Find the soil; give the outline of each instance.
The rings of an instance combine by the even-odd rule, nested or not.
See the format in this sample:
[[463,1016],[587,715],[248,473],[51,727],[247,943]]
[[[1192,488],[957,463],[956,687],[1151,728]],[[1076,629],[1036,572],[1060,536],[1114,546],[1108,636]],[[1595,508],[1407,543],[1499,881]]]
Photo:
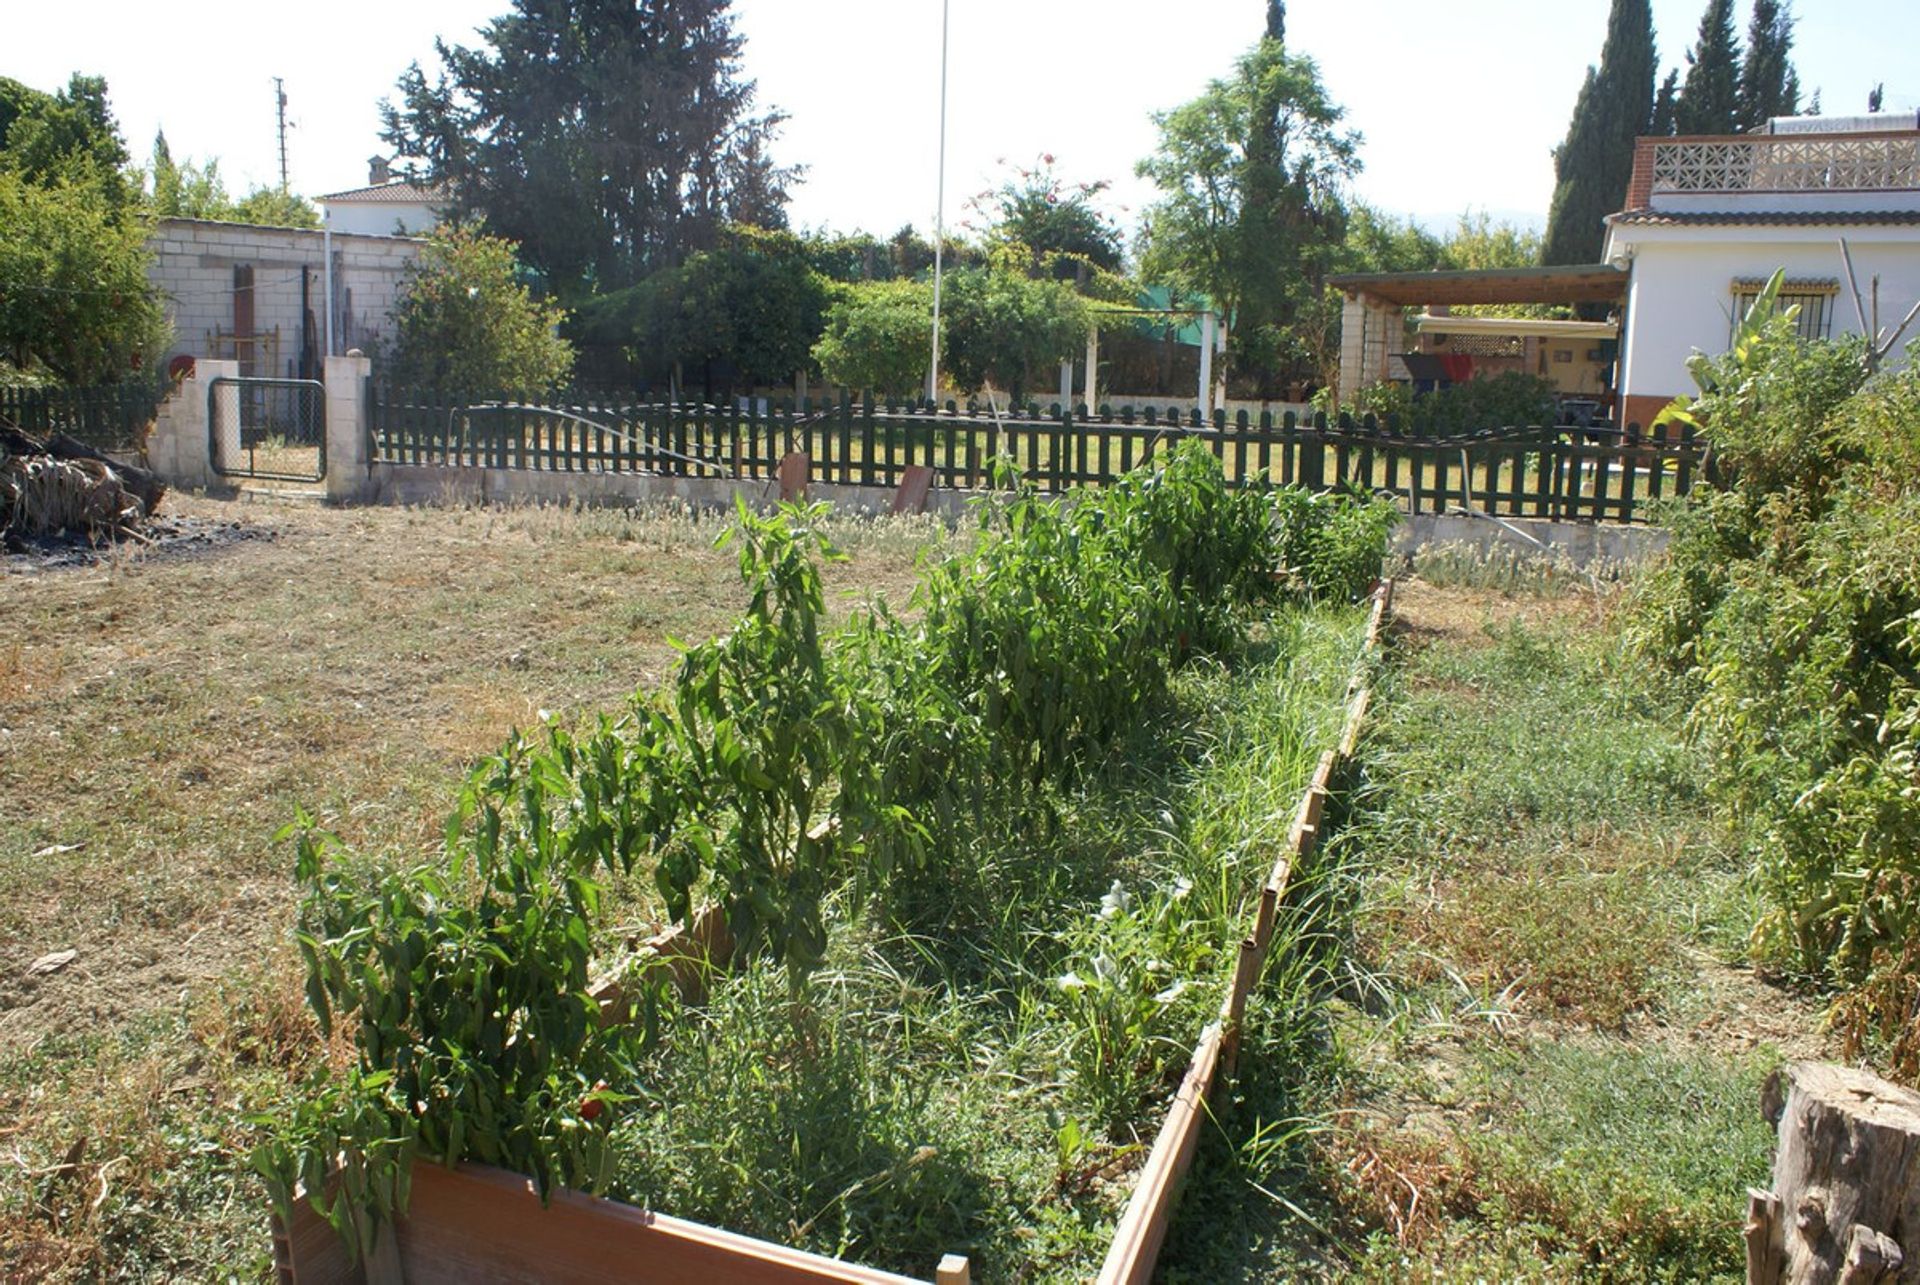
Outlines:
[[241,541],[275,539],[275,527],[246,521],[187,515],[160,515],[148,519],[137,532],[102,541],[81,534],[64,532],[50,537],[25,537],[8,532],[0,542],[0,571],[7,575],[32,575],[137,559],[150,560],[199,556]]

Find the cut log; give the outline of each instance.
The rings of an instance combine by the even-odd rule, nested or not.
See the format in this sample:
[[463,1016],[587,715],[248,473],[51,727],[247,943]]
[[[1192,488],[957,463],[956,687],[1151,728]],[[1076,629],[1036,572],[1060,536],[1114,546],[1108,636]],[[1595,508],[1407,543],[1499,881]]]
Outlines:
[[64,434],[56,433],[47,442],[48,451],[59,459],[91,459],[109,466],[119,478],[123,487],[140,500],[145,514],[151,516],[166,493],[168,486],[157,474],[139,466],[114,459]]
[[[1920,1095],[1862,1071],[1823,1063],[1793,1063],[1762,1097],[1769,1114],[1777,1107],[1779,1132],[1773,1175],[1774,1202],[1750,1202],[1749,1281],[1757,1285],[1782,1281],[1792,1285],[1920,1285]],[[1767,1243],[1761,1243],[1754,1222],[1767,1222]]]
[[136,465],[116,460],[63,433],[57,433],[43,442],[11,425],[0,424],[0,453],[21,457],[45,456],[65,460],[91,460],[104,465],[111,470],[123,489],[139,501],[144,514],[150,516],[166,493],[167,485],[157,474]]

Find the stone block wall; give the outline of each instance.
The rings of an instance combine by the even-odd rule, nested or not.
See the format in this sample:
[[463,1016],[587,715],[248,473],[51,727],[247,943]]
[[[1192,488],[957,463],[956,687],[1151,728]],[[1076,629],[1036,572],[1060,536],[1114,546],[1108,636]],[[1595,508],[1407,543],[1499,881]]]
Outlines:
[[[167,358],[183,353],[205,358],[239,360],[244,374],[273,377],[298,376],[305,341],[318,361],[326,356],[326,236],[318,230],[275,228],[188,219],[162,219],[148,241],[154,256],[149,278],[164,297],[174,332]],[[333,263],[333,351],[370,348],[391,334],[390,315],[408,268],[424,243],[416,238],[337,233],[330,238]],[[252,268],[253,345],[236,345],[236,267]],[[303,330],[310,312],[311,334]],[[266,340],[277,330],[277,344]]]

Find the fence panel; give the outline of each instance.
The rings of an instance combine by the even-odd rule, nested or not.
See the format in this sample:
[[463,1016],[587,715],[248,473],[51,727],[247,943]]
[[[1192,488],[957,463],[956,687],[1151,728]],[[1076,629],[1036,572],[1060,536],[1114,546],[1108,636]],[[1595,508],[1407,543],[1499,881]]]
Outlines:
[[[889,404],[842,394],[821,399],[713,406],[630,401],[591,393],[475,399],[377,384],[370,394],[370,433],[378,459],[412,464],[460,464],[557,472],[606,472],[756,479],[773,476],[787,451],[808,451],[815,479],[892,488],[914,464],[932,468],[942,487],[964,489],[988,485],[991,461],[1004,457],[1027,483],[1051,495],[1077,487],[1107,485],[1192,436],[1203,441],[1233,485],[1298,485],[1319,491],[1348,486],[1391,496],[1412,513],[1466,508],[1492,516],[1645,522],[1649,503],[1689,492],[1702,454],[1691,432],[1624,435],[1606,446],[1562,438],[1558,429],[1498,429],[1449,437],[1409,437],[1374,420],[1213,415],[1058,408],[1048,415],[1029,405],[1003,415],[975,405]],[[0,390],[0,412],[31,430],[49,416],[14,390]]]

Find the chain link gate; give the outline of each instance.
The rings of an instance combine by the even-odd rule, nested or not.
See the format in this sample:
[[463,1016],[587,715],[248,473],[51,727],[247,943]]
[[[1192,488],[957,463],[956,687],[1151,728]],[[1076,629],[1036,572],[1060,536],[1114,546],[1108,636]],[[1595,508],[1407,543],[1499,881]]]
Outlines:
[[274,378],[222,377],[212,380],[208,392],[208,416],[212,467],[221,476],[318,483],[324,478],[326,425],[325,388],[318,381]]

